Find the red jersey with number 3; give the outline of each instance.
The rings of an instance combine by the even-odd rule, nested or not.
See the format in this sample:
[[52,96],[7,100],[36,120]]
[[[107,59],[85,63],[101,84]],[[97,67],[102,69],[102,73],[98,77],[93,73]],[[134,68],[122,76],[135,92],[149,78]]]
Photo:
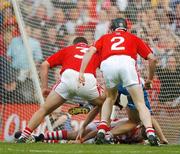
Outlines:
[[147,58],[148,54],[152,52],[151,50],[141,39],[130,33],[122,30],[118,30],[113,32],[112,33],[103,35],[100,39],[96,41],[94,45],[101,56],[101,61],[105,60],[106,59],[111,56],[116,55],[126,55],[130,56],[134,59],[136,60],[137,58],[137,54],[138,54],[145,59]]
[[[61,74],[67,69],[71,69],[75,70],[79,72],[81,64],[81,62],[85,53],[86,53],[89,48],[89,46],[87,44],[83,43],[78,43],[78,44],[67,47],[60,50],[48,58],[47,60],[50,65],[51,68],[56,66],[61,65],[62,67],[60,74]],[[99,65],[100,63],[98,54],[94,54],[94,55],[87,67],[85,71],[85,73],[91,73],[95,75],[96,69]]]

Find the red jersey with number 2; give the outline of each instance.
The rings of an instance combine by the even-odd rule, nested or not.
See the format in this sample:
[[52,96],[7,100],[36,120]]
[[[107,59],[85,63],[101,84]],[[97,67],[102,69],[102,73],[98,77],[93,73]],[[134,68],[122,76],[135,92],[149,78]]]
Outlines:
[[112,33],[103,35],[100,39],[96,41],[94,45],[96,48],[101,57],[101,61],[105,60],[106,59],[111,56],[116,55],[126,55],[130,56],[134,59],[136,60],[137,58],[137,54],[138,54],[145,59],[147,58],[148,54],[152,52],[151,50],[141,39],[130,33],[122,30],[118,30],[113,32]]
[[[78,44],[67,47],[60,50],[48,58],[47,60],[50,65],[51,68],[60,65],[62,66],[61,73],[60,71],[61,75],[66,69],[71,69],[75,70],[79,72],[81,64],[81,62],[85,53],[88,51],[89,47],[87,44],[83,43],[78,43]],[[87,67],[85,71],[85,73],[91,73],[95,75],[96,69],[99,65],[100,63],[98,54],[94,54],[94,55]]]

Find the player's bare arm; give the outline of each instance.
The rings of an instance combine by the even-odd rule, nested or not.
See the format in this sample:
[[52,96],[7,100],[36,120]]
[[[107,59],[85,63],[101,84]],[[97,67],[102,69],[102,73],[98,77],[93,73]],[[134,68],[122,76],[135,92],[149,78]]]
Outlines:
[[95,106],[88,114],[85,120],[78,133],[76,140],[80,140],[79,139],[81,140],[85,130],[86,126],[91,122],[92,122],[99,112],[101,107],[99,106]]
[[93,130],[95,131],[91,131],[88,133],[81,139],[81,143],[82,143],[90,139],[94,138],[97,134],[97,130]]
[[40,70],[40,74],[41,82],[42,86],[41,84],[42,92],[44,97],[47,97],[48,93],[49,95],[50,89],[48,87],[48,74],[50,65],[49,64],[47,61],[44,61],[41,65]]
[[92,122],[99,112],[101,108],[100,106],[96,106],[88,113],[87,117],[82,126],[83,127],[85,128],[90,122]]
[[88,52],[86,52],[84,56],[81,64],[79,78],[79,82],[80,84],[84,84],[85,81],[84,76],[84,72],[88,64],[91,59],[92,56],[94,56],[92,55],[96,53],[96,48],[92,46],[90,47]]
[[154,74],[155,74],[155,72],[157,60],[153,54],[151,52],[147,57],[149,64],[149,72],[147,81],[145,83],[145,87],[146,89],[150,89],[151,87],[152,82]]

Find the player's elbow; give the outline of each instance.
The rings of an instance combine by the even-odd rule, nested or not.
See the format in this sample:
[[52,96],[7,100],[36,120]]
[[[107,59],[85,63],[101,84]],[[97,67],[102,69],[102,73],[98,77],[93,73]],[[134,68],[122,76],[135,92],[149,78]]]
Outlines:
[[157,64],[158,61],[156,57],[152,57],[154,58],[149,59],[150,62],[154,64]]
[[46,61],[45,61],[41,64],[40,68],[41,70],[48,69],[50,66],[48,62]]
[[89,53],[93,54],[92,55],[96,53],[97,49],[93,46],[92,45],[89,49]]
[[147,58],[150,63],[152,63],[156,64],[158,61],[156,57],[152,54],[149,54]]

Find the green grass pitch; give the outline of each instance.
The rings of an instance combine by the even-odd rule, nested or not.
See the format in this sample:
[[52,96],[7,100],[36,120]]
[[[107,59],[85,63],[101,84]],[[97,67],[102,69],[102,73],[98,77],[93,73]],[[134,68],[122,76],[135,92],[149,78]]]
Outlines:
[[104,145],[84,144],[48,144],[42,143],[24,144],[4,143],[0,143],[0,154],[180,154],[180,145],[171,145],[156,147],[152,147],[148,145]]

